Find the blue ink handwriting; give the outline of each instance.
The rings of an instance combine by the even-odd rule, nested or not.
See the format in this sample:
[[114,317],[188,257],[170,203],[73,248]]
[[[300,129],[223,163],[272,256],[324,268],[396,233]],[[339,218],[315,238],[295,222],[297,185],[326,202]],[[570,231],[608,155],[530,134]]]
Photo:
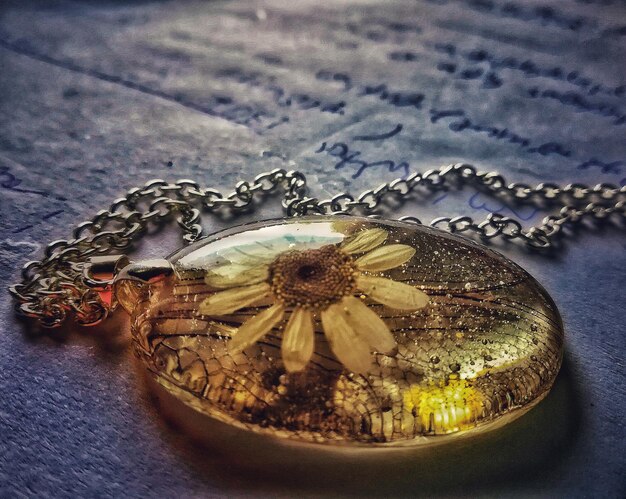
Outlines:
[[344,90],[350,90],[352,87],[351,77],[345,73],[328,71],[329,70],[321,70],[316,73],[316,79],[323,81],[334,81],[342,83],[344,86]]
[[491,213],[499,213],[506,210],[510,211],[515,216],[521,220],[527,221],[533,218],[539,210],[536,208],[531,208],[527,213],[523,213],[517,209],[516,209],[505,203],[501,202],[497,205],[491,205],[486,201],[483,202],[480,198],[482,193],[477,192],[471,196],[468,201],[469,206],[475,209],[485,211]]
[[394,129],[388,132],[376,135],[358,135],[353,137],[353,140],[358,141],[372,141],[385,140],[394,136],[401,132],[403,125],[399,123]]
[[579,94],[574,92],[561,92],[551,89],[541,91],[535,87],[528,90],[528,95],[533,98],[547,98],[556,100],[562,104],[572,106],[584,112],[589,112],[603,116],[614,118],[613,125],[621,125],[626,123],[626,115],[619,109],[607,103],[592,103]]
[[421,93],[415,92],[394,92],[389,90],[386,84],[376,84],[374,85],[365,85],[361,87],[359,95],[363,96],[374,95],[378,95],[379,99],[387,102],[396,107],[413,107],[417,109],[420,109],[425,96]]
[[10,190],[15,192],[32,194],[44,197],[51,197],[54,199],[61,201],[66,201],[67,198],[60,196],[52,195],[48,192],[39,190],[30,189],[18,187],[22,184],[23,180],[12,174],[8,166],[0,166],[0,188]]
[[626,166],[626,162],[622,161],[616,161],[608,163],[602,161],[594,157],[578,165],[578,169],[587,169],[591,167],[596,167],[600,168],[601,172],[605,174],[618,174],[622,172],[622,167]]
[[334,167],[338,170],[348,166],[357,169],[350,178],[355,179],[361,176],[367,169],[379,167],[385,168],[390,172],[395,172],[400,170],[404,173],[403,177],[409,175],[409,165],[405,160],[397,163],[390,159],[386,159],[378,161],[370,162],[360,159],[361,155],[361,151],[351,151],[348,145],[341,142],[337,142],[329,146],[326,142],[323,142],[319,148],[314,151],[316,154],[323,153],[338,159]]
[[[43,221],[53,218],[64,212],[65,210],[60,209],[44,215],[41,218],[40,222]],[[38,224],[29,224],[24,226],[23,226],[13,230],[12,232],[13,234],[17,234],[23,232],[32,228]]]
[[[468,198],[467,203],[471,208],[491,213],[501,213],[507,211],[511,213],[520,220],[525,221],[531,220],[540,210],[536,208],[530,208],[524,212],[512,207],[506,203],[501,202],[495,205],[491,205],[487,202],[483,202],[480,198],[481,192],[476,192]],[[449,193],[444,193],[433,200],[431,204],[434,205],[439,203],[448,197]]]
[[364,19],[357,23],[349,23],[345,25],[346,30],[352,35],[357,36],[368,41],[376,43],[389,43],[400,44],[405,43],[409,35],[421,33],[422,29],[417,25],[406,23],[390,21],[382,19]]
[[584,28],[592,28],[596,26],[597,22],[593,19],[581,16],[570,16],[559,11],[553,7],[541,5],[529,6],[519,3],[508,1],[504,3],[500,3],[494,0],[456,0],[460,3],[464,3],[469,9],[485,14],[506,18],[515,19],[524,22],[539,24],[543,26],[553,26],[560,29],[577,32]]
[[488,136],[496,140],[504,140],[513,144],[517,144],[529,152],[547,156],[551,154],[555,154],[564,157],[570,157],[573,153],[563,145],[556,142],[547,142],[540,145],[531,147],[531,140],[512,132],[506,128],[500,128],[488,125],[482,125],[473,123],[471,119],[466,116],[465,111],[460,109],[450,110],[442,110],[430,109],[431,123],[436,123],[440,120],[446,118],[459,118],[452,121],[448,126],[449,129],[457,133],[463,132],[467,130],[480,133],[484,133]]
[[305,93],[290,93],[276,81],[276,77],[265,75],[260,72],[253,71],[249,72],[242,69],[233,67],[224,69],[218,72],[217,76],[222,78],[234,80],[238,83],[245,84],[262,89],[270,93],[274,102],[281,107],[291,107],[303,110],[316,109],[323,113],[340,114],[344,114],[344,109],[346,105],[345,101],[327,102],[315,98]]
[[[580,71],[568,70],[558,66],[543,67],[532,60],[513,57],[499,57],[482,48],[474,49],[464,52],[459,51],[453,44],[436,43],[431,46],[434,50],[451,58],[458,55],[469,63],[476,64],[487,63],[492,71],[492,75],[499,77],[495,72],[504,69],[521,72],[528,77],[541,77],[561,82],[566,82],[577,87],[589,95],[603,94],[608,96],[621,97],[626,96],[626,85],[613,86],[598,82],[584,75]],[[456,70],[456,64],[442,62],[436,67],[441,71],[452,73]]]

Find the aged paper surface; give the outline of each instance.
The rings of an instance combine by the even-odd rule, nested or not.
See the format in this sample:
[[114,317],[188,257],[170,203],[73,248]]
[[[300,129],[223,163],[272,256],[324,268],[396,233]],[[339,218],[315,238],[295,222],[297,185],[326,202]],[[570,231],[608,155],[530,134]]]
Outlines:
[[[484,170],[499,170],[511,183],[626,183],[626,81],[624,77],[626,9],[620,0],[509,1],[501,0],[433,0],[417,2],[384,1],[294,2],[7,2],[0,10],[0,274],[4,283],[15,281],[20,264],[37,256],[47,241],[68,237],[72,226],[97,212],[126,190],[153,178],[190,178],[227,191],[238,181],[275,167],[296,168],[308,175],[311,195],[325,198],[347,189],[354,194],[400,176],[454,162],[469,162]],[[624,239],[617,229],[602,228],[569,236],[557,256],[536,256],[506,245],[498,248],[530,271],[554,297],[565,319],[569,352],[554,395],[514,427],[480,447],[477,455],[464,448],[431,464],[416,463],[393,480],[346,484],[339,475],[324,485],[312,480],[303,493],[339,492],[408,495],[417,490],[436,495],[475,494],[618,495],[624,492],[624,367],[623,363]],[[13,319],[8,295],[3,294],[0,425],[5,439],[0,457],[0,485],[10,492],[30,486],[33,493],[58,495],[65,491],[142,494],[161,488],[168,495],[253,491],[255,482],[188,471],[185,451],[172,452],[152,407],[144,403],[126,353],[103,354],[84,338],[77,342],[28,341]],[[494,211],[536,224],[546,213],[533,205],[512,205],[468,187],[459,191],[421,192],[386,215],[413,215],[427,221],[436,216],[470,215],[479,219]],[[175,249],[179,241],[173,232],[164,232],[158,245],[141,244],[143,254],[161,255]],[[281,215],[276,199],[239,222]],[[274,480],[263,485],[266,494],[292,495],[294,490]],[[237,221],[206,217],[206,233]],[[159,461],[149,473],[139,454],[158,453]]]

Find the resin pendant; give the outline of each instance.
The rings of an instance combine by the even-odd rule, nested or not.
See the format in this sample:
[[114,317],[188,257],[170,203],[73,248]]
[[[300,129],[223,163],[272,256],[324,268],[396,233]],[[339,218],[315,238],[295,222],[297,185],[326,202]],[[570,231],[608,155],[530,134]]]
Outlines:
[[134,348],[152,383],[167,397],[182,403],[189,417],[208,424],[212,421],[289,441],[367,447],[416,446],[447,441],[453,436],[493,428],[524,413],[547,394],[561,365],[564,329],[554,303],[540,285],[520,267],[491,250],[463,238],[419,225],[354,217],[319,217],[261,222],[229,229],[197,242],[165,259],[134,264],[124,269],[115,282],[116,298],[130,314]]

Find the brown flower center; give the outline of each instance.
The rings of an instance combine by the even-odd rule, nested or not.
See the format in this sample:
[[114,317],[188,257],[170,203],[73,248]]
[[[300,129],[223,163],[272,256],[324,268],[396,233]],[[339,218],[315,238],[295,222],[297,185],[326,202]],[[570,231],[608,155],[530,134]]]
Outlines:
[[287,306],[293,307],[316,308],[324,308],[355,292],[357,271],[352,258],[335,246],[330,245],[317,249],[298,251],[289,251],[278,256],[272,263],[269,270],[269,281],[274,295]]

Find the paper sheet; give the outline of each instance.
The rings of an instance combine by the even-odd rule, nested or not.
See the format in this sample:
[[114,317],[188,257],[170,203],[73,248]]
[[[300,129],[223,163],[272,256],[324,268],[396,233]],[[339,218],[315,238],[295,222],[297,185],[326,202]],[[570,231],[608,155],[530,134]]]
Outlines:
[[[0,10],[0,278],[14,281],[19,264],[38,255],[46,241],[69,236],[70,228],[106,206],[123,192],[154,177],[194,179],[205,185],[230,191],[234,183],[275,167],[300,169],[309,177],[310,194],[323,199],[345,190],[355,194],[401,176],[451,163],[467,162],[482,170],[497,170],[511,182],[601,183],[626,184],[626,8],[620,0],[515,1],[511,0],[347,1],[265,1],[247,2],[6,2]],[[521,449],[507,465],[475,464],[450,483],[442,477],[432,481],[418,471],[419,485],[406,478],[387,494],[407,495],[418,485],[433,494],[454,495],[473,490],[485,495],[517,491],[521,495],[546,490],[548,495],[620,495],[624,490],[623,442],[610,439],[623,433],[624,387],[623,340],[624,239],[614,229],[567,240],[568,251],[552,260],[501,248],[544,282],[564,314],[570,339],[567,380],[578,390],[574,412],[565,442],[545,449]],[[137,467],[146,444],[169,456],[169,446],[157,443],[159,431],[141,426],[141,417],[154,417],[149,407],[138,417],[131,400],[140,397],[128,383],[130,366],[115,372],[96,364],[88,346],[51,352],[46,343],[28,344],[13,321],[10,301],[3,295],[5,349],[0,355],[0,381],[9,395],[1,405],[0,424],[12,431],[0,481],[24,488],[24,470],[34,466],[42,477],[56,474],[56,467],[84,470],[86,461],[68,451],[67,441],[103,448],[104,469],[79,484],[74,474],[67,479],[85,494],[100,480],[107,494],[126,489],[139,496],[142,490],[112,456],[119,454]],[[436,216],[470,215],[480,220],[493,210],[530,224],[539,222],[547,212],[533,205],[514,205],[468,186],[459,191],[420,192],[388,216],[413,215],[427,221]],[[205,484],[193,474],[173,475],[183,457],[169,457],[148,481],[172,494],[193,495],[228,487],[246,491],[239,481]],[[94,410],[109,411],[118,392],[131,401],[110,418],[134,421],[127,427],[114,425],[99,435]],[[88,421],[74,434],[49,423],[68,409]],[[23,412],[26,389],[39,402],[53,398],[41,417]],[[48,453],[32,435],[52,437],[63,458],[51,466]],[[528,424],[544,424],[546,419],[565,417],[561,398]],[[276,199],[240,221],[280,215]],[[57,496],[61,488],[36,478],[32,490]],[[177,247],[176,236],[170,233],[150,254]],[[561,471],[542,471],[569,454],[574,456]],[[110,400],[104,406],[86,386],[93,382]],[[205,224],[208,232],[235,222],[210,218]],[[291,495],[293,490],[270,484],[268,493]],[[466,453],[441,463],[465,462]],[[84,381],[76,381],[75,371],[87,370]],[[69,371],[55,358],[68,356]],[[35,368],[39,381],[31,380],[27,370]],[[520,442],[513,429],[506,442]],[[578,443],[570,443],[571,432],[580,433]],[[587,471],[596,481],[579,481]],[[504,474],[511,483],[493,478]]]

